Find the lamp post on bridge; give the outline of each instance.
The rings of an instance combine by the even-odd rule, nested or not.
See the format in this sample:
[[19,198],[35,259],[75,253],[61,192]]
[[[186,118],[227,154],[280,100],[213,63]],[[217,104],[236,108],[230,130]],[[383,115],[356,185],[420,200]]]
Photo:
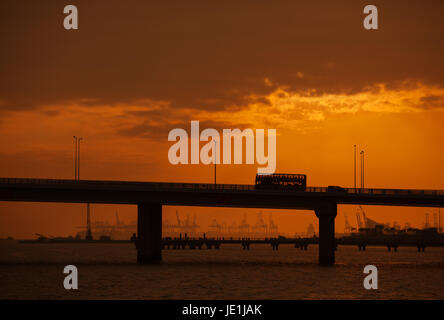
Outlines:
[[73,136],[73,137],[75,141],[75,180],[78,181],[80,177],[80,143],[83,138],[81,137]]
[[83,140],[82,136],[81,138],[80,136],[78,139],[78,147],[77,158],[78,156],[77,165],[77,179],[79,182],[80,178],[80,144],[81,140]]
[[[75,141],[75,180],[78,181],[80,180],[80,143],[83,138],[81,137],[73,136],[73,137]],[[87,228],[86,235],[85,239],[89,241],[93,240],[91,229],[90,210],[90,203],[87,203]]]
[[214,185],[216,186],[217,182],[216,184],[216,172],[217,156],[217,142],[215,138],[214,141]]
[[354,146],[354,187],[356,193],[356,143]]
[[75,180],[77,180],[77,161],[78,157],[77,159],[78,142],[78,138],[75,136],[73,136],[73,137],[75,141]]
[[364,150],[361,150],[360,154],[361,156],[361,188],[363,192],[364,186]]

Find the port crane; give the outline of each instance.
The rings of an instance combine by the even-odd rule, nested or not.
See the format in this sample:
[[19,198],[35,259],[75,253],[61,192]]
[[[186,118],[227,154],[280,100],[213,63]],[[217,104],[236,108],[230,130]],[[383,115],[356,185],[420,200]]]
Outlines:
[[[277,236],[278,234],[278,228],[276,224],[274,222],[272,218],[272,213],[270,212],[266,212],[264,213],[269,214],[269,219],[268,230],[266,230],[269,236]],[[267,228],[266,224],[265,223],[265,228]]]
[[176,217],[178,225],[179,229],[181,225],[181,223],[177,209],[176,212]]
[[118,213],[117,210],[115,214],[116,220],[116,225],[118,228],[121,224],[120,220],[119,219]]
[[[368,224],[368,220],[365,212],[361,205],[358,206],[358,210],[356,213],[358,227],[359,229],[364,228],[368,228],[369,226]],[[361,214],[363,218],[363,220],[361,220],[361,219]]]
[[362,227],[362,223],[361,219],[360,214],[359,212],[356,212],[357,223],[358,225],[358,229],[361,229]]
[[244,213],[243,219],[241,223],[238,228],[239,228],[239,232],[242,237],[248,236],[250,231],[250,225],[247,223],[246,214]]
[[87,227],[86,240],[91,240],[93,239],[92,234],[91,226],[90,211],[90,203],[87,203]]
[[344,217],[345,221],[345,225],[344,232],[347,233],[351,233],[353,230],[354,229],[350,224],[348,220],[348,217],[346,213],[344,214],[345,218]]

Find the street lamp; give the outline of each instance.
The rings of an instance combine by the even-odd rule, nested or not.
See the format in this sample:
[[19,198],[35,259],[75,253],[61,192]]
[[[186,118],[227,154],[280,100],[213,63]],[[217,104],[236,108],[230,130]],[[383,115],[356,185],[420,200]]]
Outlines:
[[214,184],[216,187],[216,170],[217,154],[217,142],[215,138],[214,141]]
[[356,193],[356,143],[354,146],[354,187]]
[[[79,181],[80,179],[80,143],[83,138],[81,137],[73,136],[73,137],[75,141],[75,180]],[[91,228],[90,213],[90,203],[87,203],[87,227],[86,240],[92,240]]]
[[80,144],[81,140],[83,140],[82,136],[81,138],[80,136],[78,139],[78,148],[77,157],[78,157],[77,164],[77,180],[80,180]]
[[75,180],[77,180],[77,156],[78,142],[78,138],[75,136],[73,136],[73,137],[75,141]]
[[363,149],[360,153],[361,157],[361,188],[363,191],[364,187],[364,151]]

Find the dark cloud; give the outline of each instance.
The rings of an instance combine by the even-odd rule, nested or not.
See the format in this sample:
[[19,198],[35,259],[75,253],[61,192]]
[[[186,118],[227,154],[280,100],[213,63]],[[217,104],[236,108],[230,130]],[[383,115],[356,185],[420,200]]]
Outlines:
[[[190,136],[191,132],[191,120],[198,120],[191,117],[187,120],[180,120],[168,121],[168,119],[163,119],[166,121],[153,123],[149,121],[144,121],[143,123],[135,125],[130,125],[117,131],[117,134],[121,136],[143,138],[155,141],[158,141],[162,139],[166,140],[170,131],[176,128],[184,129]],[[238,124],[235,126],[231,123],[223,121],[199,121],[199,126],[200,132],[205,129],[209,128],[216,129],[221,135],[224,129],[233,129],[237,128],[241,130],[251,127],[251,124],[246,123]]]
[[420,98],[421,104],[417,107],[427,109],[444,108],[444,96],[430,95],[428,96]]
[[444,43],[441,39],[444,29],[441,14],[444,8],[443,1],[373,1],[380,13],[380,31],[365,31],[362,26],[364,1],[285,1],[281,0],[175,1],[98,0],[94,1],[69,1],[79,7],[79,31],[67,31],[62,28],[64,2],[52,0],[2,0],[0,4],[0,100],[4,102],[0,108],[18,110],[50,104],[55,105],[75,102],[84,99],[83,104],[102,105],[130,104],[142,99],[171,102],[171,108],[189,108],[216,110],[244,105],[252,94],[260,97],[275,90],[277,86],[286,86],[289,92],[316,88],[318,93],[354,93],[376,83],[386,83],[395,87],[409,79],[444,87],[442,56],[444,52]]

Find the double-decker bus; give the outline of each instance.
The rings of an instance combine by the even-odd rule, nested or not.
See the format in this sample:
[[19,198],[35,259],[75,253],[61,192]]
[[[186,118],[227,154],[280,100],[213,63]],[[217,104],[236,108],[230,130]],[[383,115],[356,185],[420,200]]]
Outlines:
[[255,189],[267,189],[269,188],[274,189],[287,189],[292,190],[305,191],[306,187],[306,183],[307,179],[305,174],[282,174],[277,173],[269,175],[257,174],[255,181]]

